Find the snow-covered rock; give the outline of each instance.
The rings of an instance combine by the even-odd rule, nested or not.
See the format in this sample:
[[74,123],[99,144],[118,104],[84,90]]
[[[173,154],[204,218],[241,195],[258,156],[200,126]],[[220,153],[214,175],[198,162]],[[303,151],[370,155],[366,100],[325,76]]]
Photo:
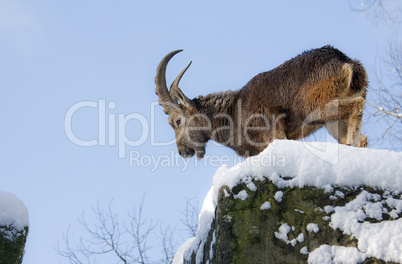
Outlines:
[[28,232],[29,220],[28,211],[23,202],[11,193],[0,191],[0,263],[22,263],[24,248]]
[[[402,263],[402,153],[383,150],[357,148],[331,143],[310,143],[282,140],[271,143],[269,147],[257,156],[249,158],[232,168],[224,166],[218,169],[213,178],[213,184],[205,199],[199,218],[200,224],[197,236],[183,244],[175,258],[173,263],[345,263],[360,263],[365,261],[380,260]],[[269,203],[269,210],[261,210],[261,205]]]

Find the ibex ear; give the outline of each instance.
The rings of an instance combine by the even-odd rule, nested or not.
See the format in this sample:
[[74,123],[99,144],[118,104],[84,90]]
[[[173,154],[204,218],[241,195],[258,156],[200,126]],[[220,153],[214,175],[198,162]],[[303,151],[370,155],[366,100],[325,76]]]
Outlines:
[[179,87],[175,86],[172,86],[169,92],[170,94],[170,96],[174,102],[178,102],[183,106],[187,108],[194,108],[195,106],[194,102],[187,97],[181,90]]

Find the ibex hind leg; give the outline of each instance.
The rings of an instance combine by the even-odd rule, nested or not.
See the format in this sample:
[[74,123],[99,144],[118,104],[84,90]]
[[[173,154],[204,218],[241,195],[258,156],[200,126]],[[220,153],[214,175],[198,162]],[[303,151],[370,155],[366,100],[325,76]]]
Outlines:
[[325,115],[323,118],[327,121],[326,126],[330,134],[333,136],[342,144],[359,147],[367,147],[367,137],[361,134],[361,128],[364,105],[365,100],[361,97],[351,99],[337,100],[333,101],[326,105],[325,110]]
[[[332,135],[339,143],[343,144],[347,144],[346,141],[348,125],[348,121],[346,120],[338,120],[340,121],[335,121],[326,123],[326,127],[330,135]],[[359,139],[359,143],[358,146],[361,147],[367,147],[368,143],[367,141],[367,137],[361,134]]]
[[[362,139],[361,130],[362,120],[365,100],[361,97],[359,97],[354,99],[348,100],[343,100],[347,103],[345,104],[349,103],[350,111],[348,122],[346,138],[346,144],[349,145],[359,147],[361,144],[361,137]],[[367,138],[365,141],[367,142]]]
[[342,144],[346,144],[346,138],[348,125],[348,121],[346,120],[339,120],[337,121],[327,122],[325,125],[330,135],[332,135],[338,142]]

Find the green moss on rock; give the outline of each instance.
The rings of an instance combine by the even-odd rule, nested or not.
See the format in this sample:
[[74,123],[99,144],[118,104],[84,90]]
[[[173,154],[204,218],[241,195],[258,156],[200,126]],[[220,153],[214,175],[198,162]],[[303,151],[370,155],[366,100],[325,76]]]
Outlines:
[[22,230],[17,230],[12,226],[0,226],[0,264],[21,264],[23,259],[24,249],[27,237],[28,231],[28,227],[26,227]]
[[[279,263],[307,263],[308,253],[325,244],[334,246],[357,247],[358,241],[350,236],[344,234],[339,230],[333,230],[329,225],[331,212],[331,207],[343,206],[352,201],[364,190],[374,194],[384,195],[384,191],[366,187],[357,187],[353,188],[328,186],[328,191],[314,187],[292,187],[280,188],[269,180],[255,181],[239,184],[230,190],[226,185],[220,189],[214,218],[206,241],[200,242],[199,248],[192,254],[191,260],[184,260],[184,263],[223,264],[234,263],[238,264]],[[363,263],[392,263],[368,257]],[[317,224],[319,230],[307,229],[309,223]],[[275,194],[280,191],[284,194],[279,202],[275,198]],[[238,194],[243,191],[247,192],[247,198],[243,200]],[[270,205],[268,209],[262,210],[260,206],[269,201]],[[278,231],[283,224],[288,232],[284,234]],[[203,252],[201,259],[196,259],[197,252]],[[378,222],[379,220],[366,218],[371,222]],[[390,215],[384,215],[382,219],[387,220]]]
[[[267,179],[253,182],[257,187],[256,191],[252,191],[243,183],[236,186],[231,190],[226,187],[221,189],[216,210],[215,221],[216,240],[213,246],[213,256],[212,263],[217,264],[237,263],[242,264],[253,263],[307,263],[308,254],[301,254],[301,249],[305,247],[311,252],[323,244],[352,247],[357,247],[357,240],[329,227],[330,213],[324,210],[325,206],[343,206],[352,200],[362,191],[359,187],[355,189],[336,187],[330,192],[313,187],[306,187],[280,188]],[[287,224],[291,229],[287,235],[288,241],[276,237],[275,232],[279,232],[279,227],[283,224]],[[243,190],[247,191],[248,198],[244,200],[240,199],[235,199],[235,195]],[[319,232],[308,231],[306,226],[310,223],[316,223],[319,228]],[[268,201],[271,206],[268,210],[261,210],[259,206]],[[275,199],[275,194],[279,191],[283,191],[283,197],[280,202]],[[366,260],[365,263],[385,263],[372,258]],[[337,191],[341,191],[345,197],[332,195]],[[224,194],[223,189],[230,195]]]

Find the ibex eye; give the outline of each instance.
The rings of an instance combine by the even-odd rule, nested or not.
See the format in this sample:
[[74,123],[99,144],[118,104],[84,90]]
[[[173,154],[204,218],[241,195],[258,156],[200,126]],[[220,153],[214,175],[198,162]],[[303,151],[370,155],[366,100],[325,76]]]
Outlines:
[[180,126],[181,122],[181,120],[179,118],[176,122],[176,125],[179,126]]

